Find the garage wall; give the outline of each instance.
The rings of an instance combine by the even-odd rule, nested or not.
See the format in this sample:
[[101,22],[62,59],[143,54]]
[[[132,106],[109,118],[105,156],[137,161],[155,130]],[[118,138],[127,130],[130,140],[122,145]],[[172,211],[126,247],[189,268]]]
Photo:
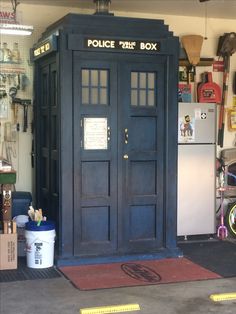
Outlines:
[[[35,30],[32,36],[28,37],[1,36],[1,42],[7,41],[12,46],[14,42],[18,42],[21,53],[23,57],[23,62],[29,82],[26,89],[23,94],[19,93],[16,97],[28,98],[32,98],[33,70],[33,66],[29,61],[29,50],[37,41],[46,27],[59,19],[68,13],[86,13],[91,14],[94,12],[70,8],[34,5],[24,5],[22,4],[18,7],[20,12],[22,23],[34,25]],[[31,152],[32,136],[30,124],[32,120],[32,110],[33,106],[31,106],[28,114],[29,126],[27,132],[18,131],[18,138],[15,147],[16,155],[12,157],[14,166],[17,171],[17,177],[16,190],[33,191],[33,172],[31,166]],[[144,17],[145,18],[163,19],[176,36],[180,36],[190,34],[199,34],[205,37],[205,19],[192,17],[151,14],[130,13],[122,12],[114,12],[116,16]],[[208,39],[204,41],[201,53],[201,57],[215,57],[219,36],[226,32],[231,32],[236,30],[236,20],[208,19],[207,24],[207,35]],[[230,82],[228,100],[228,107],[232,105],[232,97],[233,99],[232,86],[233,72],[236,72],[236,53],[231,59],[231,65]],[[226,125],[224,148],[232,147],[235,139],[235,132],[229,132]],[[200,73],[206,71],[212,71],[211,67],[197,68],[197,80],[200,80]],[[213,78],[215,82],[222,84],[222,73],[214,73]],[[3,119],[1,129],[2,132],[1,143],[2,148],[3,136],[3,124],[12,118],[12,111],[7,119]],[[23,109],[19,110],[19,122],[23,121]],[[6,6],[6,9],[11,10],[11,7]]]

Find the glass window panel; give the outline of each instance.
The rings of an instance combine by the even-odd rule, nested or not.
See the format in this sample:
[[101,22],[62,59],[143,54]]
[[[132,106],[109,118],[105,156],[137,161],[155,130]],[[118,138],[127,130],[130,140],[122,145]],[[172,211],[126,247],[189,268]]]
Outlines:
[[155,78],[154,73],[148,73],[148,88],[150,89],[154,89],[154,84]]
[[100,73],[100,86],[105,87],[107,87],[107,70],[101,70]]
[[154,90],[149,90],[148,93],[148,106],[154,106],[155,104]]
[[94,86],[98,86],[98,70],[91,70],[91,85]]
[[91,91],[91,103],[94,104],[98,104],[98,88],[92,88]]
[[107,89],[105,88],[101,88],[100,91],[100,104],[103,105],[107,105]]
[[131,105],[133,106],[137,106],[138,104],[138,99],[137,94],[138,96],[137,90],[131,90]]
[[139,101],[139,105],[142,106],[146,106],[146,90],[140,90],[139,93],[139,98],[140,96]]
[[89,88],[85,87],[87,88],[82,88],[82,104],[89,104]]
[[131,88],[137,88],[138,84],[138,75],[137,74],[139,73],[135,72],[132,72],[131,75]]
[[89,84],[89,70],[87,70],[83,69],[82,72],[82,86],[88,86]]
[[140,83],[139,87],[142,88],[146,88],[146,73],[140,73],[139,77],[140,79]]

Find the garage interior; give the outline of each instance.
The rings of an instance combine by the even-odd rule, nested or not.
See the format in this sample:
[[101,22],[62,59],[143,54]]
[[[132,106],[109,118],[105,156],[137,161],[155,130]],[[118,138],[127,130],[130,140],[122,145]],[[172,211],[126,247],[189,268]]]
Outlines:
[[[22,0],[19,4],[14,1],[1,1],[1,23],[12,24],[14,20],[34,30],[30,36],[20,36],[1,33],[1,90],[1,135],[0,139],[2,167],[0,171],[2,204],[2,234],[16,238],[18,264],[0,271],[0,295],[3,301],[0,308],[3,313],[27,313],[36,297],[31,291],[32,286],[39,286],[46,305],[36,311],[56,313],[84,313],[83,308],[133,303],[141,304],[140,309],[134,306],[133,311],[151,313],[166,309],[171,313],[218,312],[217,304],[209,302],[209,295],[216,293],[232,293],[232,300],[223,305],[226,312],[232,311],[234,304],[235,267],[236,209],[236,134],[235,130],[236,90],[235,23],[236,3],[227,0],[191,1],[96,1],[32,1]],[[154,284],[143,287],[128,287],[85,291],[71,279],[70,267],[94,267],[93,283],[103,281],[102,270],[94,268],[100,265],[121,263],[127,272],[153,272],[152,281],[157,271],[148,262],[157,261],[189,259],[185,273],[192,262],[212,272],[214,276],[176,281],[164,281],[165,274],[161,275],[163,285]],[[37,213],[42,208],[41,220],[54,221],[56,234],[54,266],[45,270],[45,280],[39,269],[32,270],[27,264],[24,231],[17,223],[17,234],[14,230],[18,215],[28,215],[29,204]],[[16,291],[23,285],[32,297],[32,301],[20,301]],[[20,271],[30,280],[9,280]],[[11,229],[5,232],[4,223],[14,217]],[[83,268],[80,277],[89,276],[90,268]],[[1,257],[5,254],[4,242],[1,238]],[[174,271],[181,273],[181,265],[173,267]],[[189,49],[183,40],[192,39]],[[12,293],[8,296],[4,290],[7,285]],[[173,301],[166,305],[165,297],[171,297]],[[190,56],[197,51],[196,62]],[[144,288],[154,299],[148,299]],[[117,307],[116,312],[127,310]],[[203,301],[199,308],[197,299]],[[156,302],[156,295],[160,295],[160,300]],[[5,54],[10,51],[9,60]],[[57,302],[50,302],[52,296]],[[13,10],[15,15],[7,14]],[[199,39],[198,47],[194,46]]]

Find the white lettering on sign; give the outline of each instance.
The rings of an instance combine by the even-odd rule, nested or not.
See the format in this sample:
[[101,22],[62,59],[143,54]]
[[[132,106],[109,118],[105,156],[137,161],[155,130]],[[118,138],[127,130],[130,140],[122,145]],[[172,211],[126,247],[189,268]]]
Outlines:
[[132,40],[118,39],[104,39],[90,38],[86,38],[85,41],[85,46],[88,48],[95,48],[100,49],[98,48],[109,49],[128,50],[144,51],[148,51],[152,52],[153,51],[160,51],[160,43],[158,42],[151,42],[141,41],[137,40],[137,41]]
[[154,51],[152,50],[157,51],[157,43],[152,43],[146,42],[148,43],[141,42],[140,45],[140,49],[142,50],[146,50],[151,51],[149,50]]
[[136,45],[136,42],[126,41],[119,41],[119,47],[120,45],[122,49],[125,49],[134,50]]
[[115,41],[111,40],[103,40],[89,39],[88,42],[88,47],[101,48],[110,48],[114,49],[115,47]]
[[42,45],[38,48],[35,49],[34,52],[33,51],[35,57],[36,57],[48,51],[48,49],[49,51],[51,47],[49,42],[46,43]]

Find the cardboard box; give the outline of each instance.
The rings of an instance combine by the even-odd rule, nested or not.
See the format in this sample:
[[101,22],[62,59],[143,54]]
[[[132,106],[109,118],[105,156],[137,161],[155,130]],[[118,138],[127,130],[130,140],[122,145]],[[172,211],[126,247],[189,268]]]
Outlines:
[[17,234],[0,234],[0,270],[15,269],[17,269]]

